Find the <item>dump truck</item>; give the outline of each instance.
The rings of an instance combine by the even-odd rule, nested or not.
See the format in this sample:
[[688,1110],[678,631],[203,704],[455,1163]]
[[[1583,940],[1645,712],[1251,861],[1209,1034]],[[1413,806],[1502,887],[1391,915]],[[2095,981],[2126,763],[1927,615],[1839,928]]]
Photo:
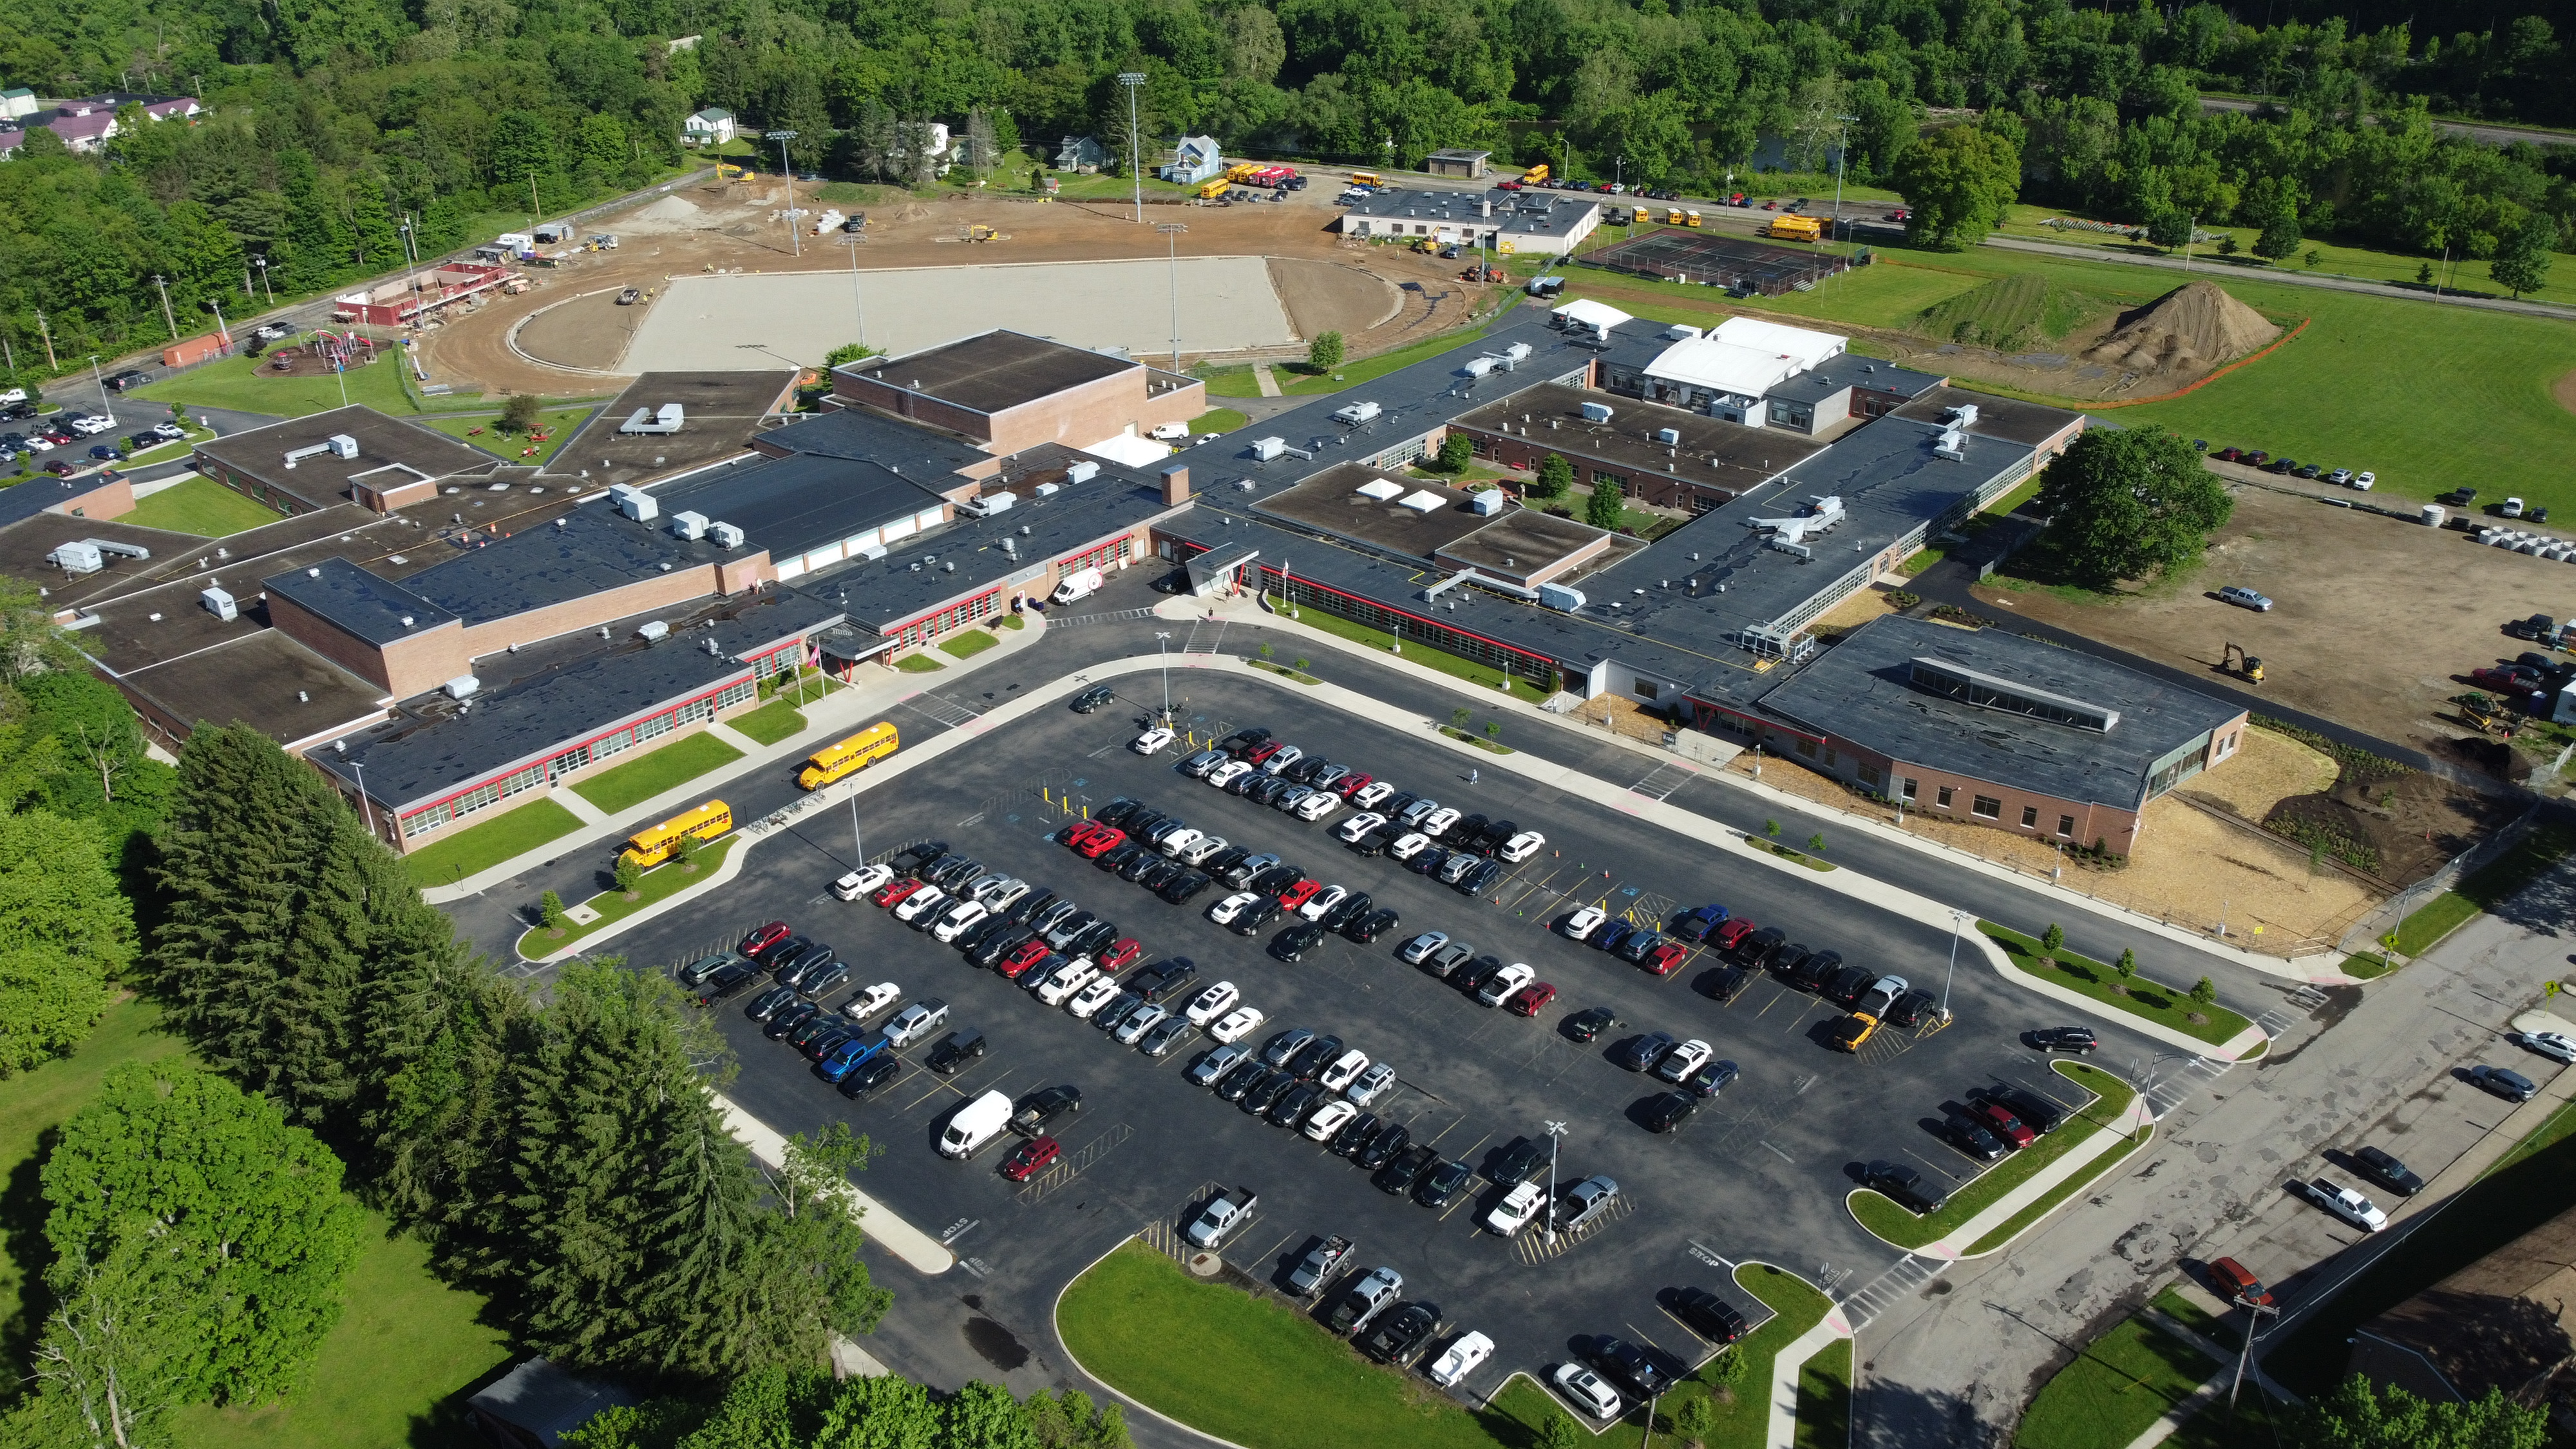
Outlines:
[[1809,242],[1822,241],[1823,223],[1821,218],[1802,215],[1783,214],[1775,217],[1763,230],[1763,235],[1775,239]]

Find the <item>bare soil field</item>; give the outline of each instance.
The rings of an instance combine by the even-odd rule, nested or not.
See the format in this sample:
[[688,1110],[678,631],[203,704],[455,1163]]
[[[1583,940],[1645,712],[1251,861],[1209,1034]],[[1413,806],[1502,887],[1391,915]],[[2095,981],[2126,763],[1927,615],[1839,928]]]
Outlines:
[[[998,195],[949,197],[867,209],[869,227],[856,247],[859,270],[997,263],[1165,258],[1167,244],[1154,223],[1177,222],[1190,228],[1176,243],[1179,256],[1257,255],[1273,259],[1272,282],[1299,336],[1343,330],[1351,355],[1366,357],[1467,323],[1494,288],[1458,281],[1454,264],[1396,248],[1348,244],[1328,228],[1338,214],[1322,191],[1307,191],[1279,204],[1231,206],[1148,205],[1142,227],[1124,207]],[[661,291],[672,278],[726,272],[849,271],[854,257],[844,234],[791,239],[778,215],[785,198],[740,182],[682,187],[596,226],[622,237],[617,251],[584,254],[555,269],[531,269],[528,293],[491,300],[427,330],[419,350],[433,381],[551,394],[596,393],[598,375],[525,358],[509,347],[510,330],[540,309],[579,294],[605,291],[529,325],[521,344],[543,355],[597,357],[606,352],[621,324],[613,305],[613,290],[630,285]],[[960,229],[978,223],[999,229],[1007,241],[961,245]]]
[[[2448,699],[2471,688],[2469,671],[2513,656],[2526,646],[2502,633],[2504,623],[2535,613],[2576,614],[2576,568],[2478,545],[2469,536],[2239,484],[2234,516],[2214,542],[2205,565],[2180,587],[2161,585],[2104,603],[2005,579],[1975,588],[1976,598],[1997,617],[2028,616],[2225,682],[2219,666],[2225,644],[2234,642],[2265,662],[2264,695],[2386,738],[2457,757],[2452,741],[2475,734],[2459,723]],[[2258,614],[2217,602],[2213,592],[2225,584],[2250,587],[2274,599],[2275,609]]]

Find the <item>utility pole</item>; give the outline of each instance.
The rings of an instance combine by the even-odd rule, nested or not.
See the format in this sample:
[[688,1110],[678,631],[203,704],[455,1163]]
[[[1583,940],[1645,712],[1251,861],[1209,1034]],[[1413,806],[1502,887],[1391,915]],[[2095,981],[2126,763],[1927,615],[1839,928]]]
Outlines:
[[263,255],[253,259],[254,265],[258,268],[262,290],[270,307],[275,307],[273,289],[269,281],[269,262],[267,257]]
[[782,169],[786,183],[787,204],[785,218],[791,238],[792,255],[801,259],[801,239],[794,202],[794,176],[789,157],[788,143],[800,134],[791,128],[764,132],[764,138],[778,141],[781,153]]
[[1137,105],[1137,90],[1148,78],[1144,73],[1128,72],[1117,75],[1117,82],[1127,89],[1130,103],[1131,123],[1130,165],[1134,186],[1135,221],[1142,224],[1141,173],[1141,154]]
[[854,305],[857,315],[857,342],[865,347],[864,306],[861,294],[858,254],[864,235],[856,232],[845,232],[845,241],[850,250],[851,272]]
[[1548,1184],[1545,1208],[1546,1220],[1545,1227],[1546,1239],[1552,1245],[1558,1236],[1554,1220],[1555,1191],[1558,1172],[1558,1156],[1560,1139],[1568,1131],[1566,1122],[1552,1120],[1543,1122],[1543,1128],[1550,1139],[1550,1156]]
[[156,273],[153,280],[158,290],[165,314],[165,321],[168,325],[173,343],[178,340],[178,332],[175,325],[175,320],[167,294],[165,279]]
[[2280,1308],[2271,1304],[2253,1302],[2240,1294],[2232,1299],[2234,1305],[2246,1311],[2246,1326],[2229,1394],[2229,1415],[2232,1422],[2238,1395],[2250,1358],[2250,1347],[2263,1314],[2279,1314]]
[[530,226],[532,231],[541,219],[542,207],[538,191],[537,168],[532,164],[529,169],[529,177],[531,189],[532,213]]
[[1180,324],[1177,301],[1177,236],[1187,231],[1186,225],[1175,223],[1157,224],[1157,229],[1167,236],[1167,253],[1169,264],[1172,330],[1172,371],[1177,375],[1181,370]]
[[363,810],[366,816],[367,827],[372,837],[375,833],[371,803],[367,795],[363,779],[363,763],[353,763]]
[[92,353],[89,358],[93,365],[93,379],[101,401],[101,405],[111,425],[115,422],[112,406],[101,375],[98,355]]
[[[1848,147],[1848,125],[1859,118],[1853,116],[1836,116],[1841,124],[1839,135],[1836,162],[1836,191],[1833,224],[1838,240],[1845,234],[1841,212],[1843,187]],[[1843,254],[1847,259],[1849,255],[1847,246]]]
[[41,311],[34,312],[46,350],[49,371],[60,370],[50,337],[49,327]]
[[1160,663],[1164,699],[1161,722],[1168,727],[1172,714],[1169,691],[1168,662],[1167,644],[1171,636],[1168,632],[1157,631],[1156,636],[1158,643],[1158,659]]

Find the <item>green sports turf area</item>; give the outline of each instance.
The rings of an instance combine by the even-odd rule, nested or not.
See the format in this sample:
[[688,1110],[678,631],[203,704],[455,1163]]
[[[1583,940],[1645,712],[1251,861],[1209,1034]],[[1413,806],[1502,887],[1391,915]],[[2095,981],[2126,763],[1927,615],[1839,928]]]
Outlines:
[[114,521],[137,527],[163,529],[218,539],[280,520],[281,514],[207,477],[192,477],[139,501],[132,512]]

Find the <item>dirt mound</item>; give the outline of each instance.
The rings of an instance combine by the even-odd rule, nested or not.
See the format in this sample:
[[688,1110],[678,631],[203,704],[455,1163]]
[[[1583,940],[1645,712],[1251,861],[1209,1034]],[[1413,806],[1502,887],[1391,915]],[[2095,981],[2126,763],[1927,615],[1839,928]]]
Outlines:
[[2488,797],[2428,774],[2410,771],[2394,778],[2346,777],[2326,792],[2284,798],[2264,819],[2265,826],[2298,842],[2322,845],[2326,851],[2394,886],[2403,886],[2423,878],[2503,824],[2514,812],[2510,801]]
[[2111,332],[2084,354],[2090,359],[2136,372],[2196,373],[2225,363],[2270,343],[2280,330],[2212,282],[2193,282],[2117,319]]
[[616,219],[616,225],[625,232],[642,235],[663,235],[712,229],[714,224],[707,210],[679,195],[671,194]]

